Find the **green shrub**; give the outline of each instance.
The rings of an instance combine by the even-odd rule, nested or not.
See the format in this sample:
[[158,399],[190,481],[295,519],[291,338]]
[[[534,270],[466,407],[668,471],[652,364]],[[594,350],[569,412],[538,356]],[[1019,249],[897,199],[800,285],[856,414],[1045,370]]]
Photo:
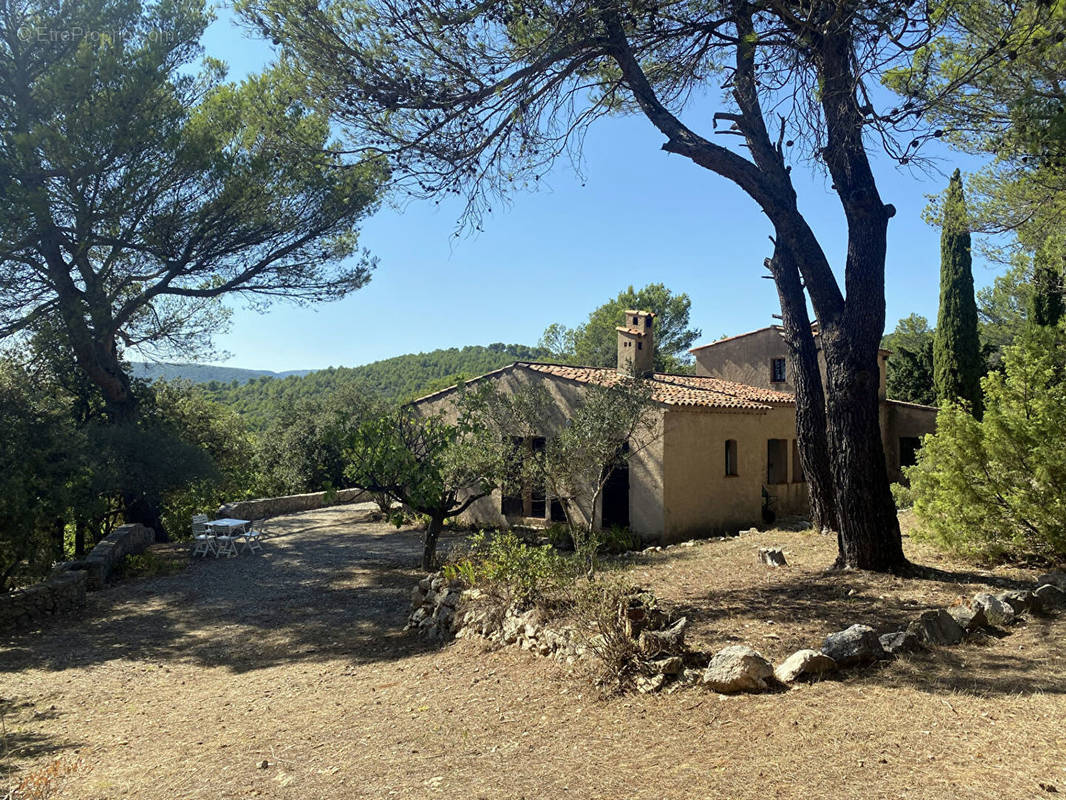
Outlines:
[[574,575],[572,560],[561,555],[552,548],[524,543],[510,530],[490,537],[483,531],[471,537],[468,554],[445,566],[444,575],[447,579],[461,582],[469,586],[478,586],[504,591],[520,604],[537,603],[558,592]]
[[900,510],[911,508],[914,504],[914,493],[911,487],[900,483],[891,483],[890,488],[897,509]]
[[985,414],[980,422],[958,406],[945,406],[938,415],[936,434],[925,438],[917,465],[907,470],[921,527],[918,533],[955,552],[987,559],[1009,558],[1054,561],[1066,560],[1066,336],[1058,328],[1035,328],[1026,332],[1013,347],[1005,348],[1004,373],[992,373],[982,380]]
[[612,526],[611,528],[601,531],[599,537],[599,552],[613,554],[617,554],[639,549],[641,542],[640,537],[628,528],[619,526]]

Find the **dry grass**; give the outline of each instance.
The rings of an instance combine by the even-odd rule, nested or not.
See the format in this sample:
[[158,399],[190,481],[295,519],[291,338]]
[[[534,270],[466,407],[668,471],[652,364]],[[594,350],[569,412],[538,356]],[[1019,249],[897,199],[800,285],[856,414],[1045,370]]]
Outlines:
[[[1066,660],[1063,655],[1066,620],[1034,619],[1004,638],[966,645],[770,695],[726,698],[698,689],[660,696],[633,696],[603,700],[557,663],[510,648],[493,651],[468,640],[438,648],[400,634],[418,551],[417,534],[359,522],[343,509],[290,516],[263,556],[192,564],[185,573],[129,582],[97,596],[86,619],[13,639],[0,650],[0,695],[10,699],[6,720],[11,752],[4,762],[8,783],[62,755],[82,758],[93,770],[71,777],[64,798],[424,798],[818,798],[1033,798],[1047,795],[1041,784],[1066,792]],[[987,585],[1024,579],[1020,570],[984,574],[907,544],[911,558],[945,571],[931,579],[905,580],[860,574],[824,574],[833,544],[812,535],[773,532],[644,556],[633,565],[635,578],[693,615],[697,641],[712,649],[742,638],[771,656],[817,642],[826,631],[860,620],[889,624]],[[756,563],[755,549],[769,543],[784,546],[791,567],[774,571]]]

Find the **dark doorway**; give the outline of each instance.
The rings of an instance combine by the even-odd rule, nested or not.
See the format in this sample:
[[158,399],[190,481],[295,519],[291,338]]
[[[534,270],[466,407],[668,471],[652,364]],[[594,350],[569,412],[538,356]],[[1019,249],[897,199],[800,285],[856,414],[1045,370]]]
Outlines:
[[921,442],[919,437],[900,437],[899,441],[900,459],[900,467],[914,466],[917,462],[917,453],[921,446]]
[[[603,489],[601,500],[602,504],[601,527],[605,529],[613,527],[627,528],[630,524],[629,503],[629,468],[627,460],[623,462],[614,468],[608,477]],[[622,445],[623,453],[628,453],[629,447],[627,442]]]

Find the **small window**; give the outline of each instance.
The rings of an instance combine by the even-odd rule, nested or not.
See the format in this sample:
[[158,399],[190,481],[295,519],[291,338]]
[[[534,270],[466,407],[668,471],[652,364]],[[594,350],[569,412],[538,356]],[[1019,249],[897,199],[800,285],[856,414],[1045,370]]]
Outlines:
[[725,443],[725,475],[730,476],[734,476],[738,475],[737,440],[727,440]]
[[633,325],[638,327],[639,323],[639,318],[635,315],[633,319]]
[[802,466],[798,444],[798,440],[792,440],[792,482],[797,483],[802,483],[806,481]]
[[649,329],[652,325],[652,318],[653,317],[649,316],[645,318],[645,327]]
[[772,372],[771,381],[776,383],[785,382],[786,380],[786,358],[774,358],[772,361]]
[[637,342],[637,348],[638,350],[642,350],[642,342]]
[[767,446],[767,484],[771,485],[787,483],[787,467],[788,439],[769,439]]

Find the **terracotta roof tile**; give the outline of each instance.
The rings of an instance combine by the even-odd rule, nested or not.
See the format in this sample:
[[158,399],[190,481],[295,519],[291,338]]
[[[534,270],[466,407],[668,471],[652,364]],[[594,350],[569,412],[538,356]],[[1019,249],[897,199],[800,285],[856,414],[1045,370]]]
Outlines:
[[[763,411],[778,405],[791,405],[794,401],[793,395],[710,377],[655,373],[648,377],[653,383],[653,400],[673,406]],[[578,382],[610,386],[618,381],[619,373],[613,368],[582,367],[519,361],[516,366]]]

